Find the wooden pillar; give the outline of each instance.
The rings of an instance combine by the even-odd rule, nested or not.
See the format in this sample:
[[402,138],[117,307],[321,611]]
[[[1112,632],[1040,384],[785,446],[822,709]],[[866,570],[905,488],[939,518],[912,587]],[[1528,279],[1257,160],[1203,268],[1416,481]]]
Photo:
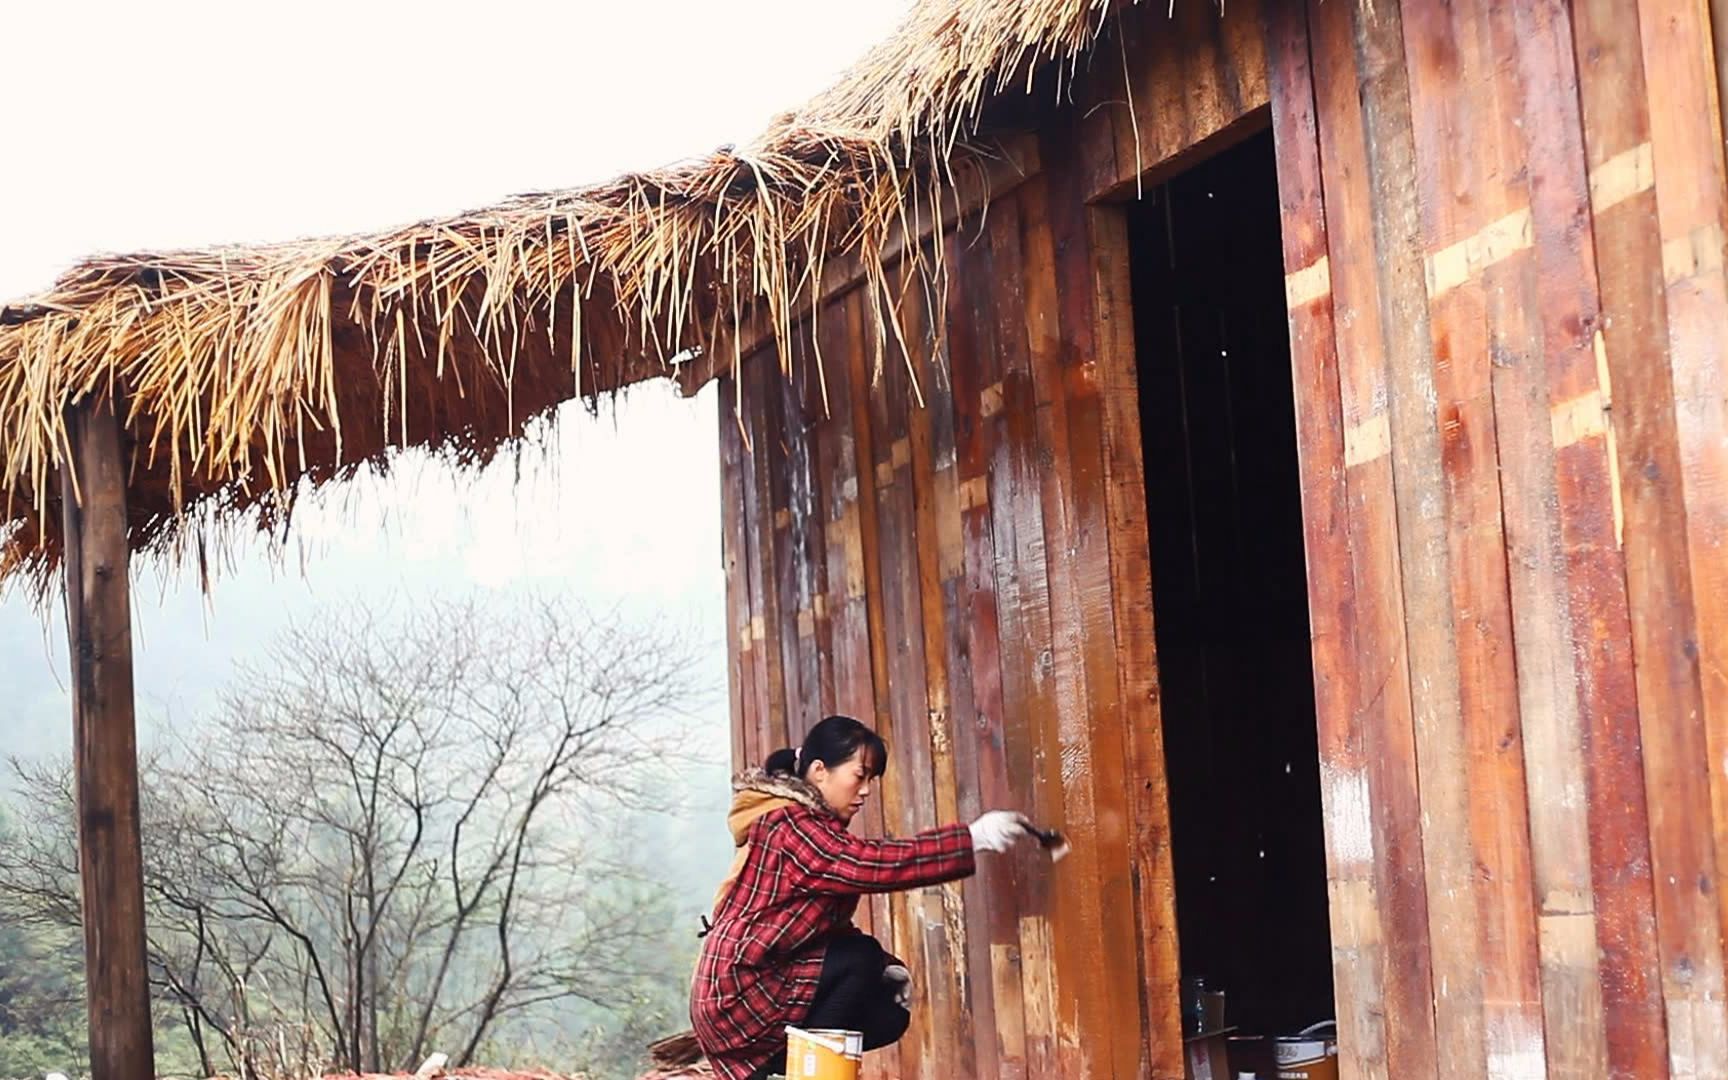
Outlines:
[[154,1074],[144,926],[139,801],[130,628],[126,484],[117,411],[110,400],[85,400],[67,410],[68,460],[62,469],[67,615],[74,712],[74,757],[82,888],[91,1071],[94,1080],[150,1080]]

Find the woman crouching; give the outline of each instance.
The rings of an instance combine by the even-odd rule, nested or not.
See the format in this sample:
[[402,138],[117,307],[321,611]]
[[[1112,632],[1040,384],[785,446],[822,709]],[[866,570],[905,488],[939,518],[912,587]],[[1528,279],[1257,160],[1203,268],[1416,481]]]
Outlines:
[[909,1026],[910,976],[907,967],[851,923],[860,895],[932,886],[971,875],[976,851],[1003,852],[1028,831],[1025,818],[1009,811],[988,811],[970,826],[949,825],[897,840],[865,840],[846,831],[887,767],[886,743],[867,726],[849,717],[831,716],[814,726],[798,751],[780,750],[770,757],[764,769],[738,778],[729,823],[738,853],[719,892],[692,988],[692,1021],[700,1046],[723,1080],[757,1080],[785,1070],[786,1025],[860,1031],[867,1051],[895,1043]]

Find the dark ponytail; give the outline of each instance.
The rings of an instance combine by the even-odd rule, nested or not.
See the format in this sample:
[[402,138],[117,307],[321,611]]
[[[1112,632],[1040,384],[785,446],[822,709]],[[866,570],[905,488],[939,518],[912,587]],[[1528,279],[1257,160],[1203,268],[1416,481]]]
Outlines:
[[887,768],[887,748],[883,739],[867,726],[852,717],[834,715],[827,717],[810,729],[798,753],[787,747],[773,752],[764,764],[764,770],[771,774],[784,774],[804,777],[813,761],[821,761],[831,770],[862,754],[873,777],[880,777]]

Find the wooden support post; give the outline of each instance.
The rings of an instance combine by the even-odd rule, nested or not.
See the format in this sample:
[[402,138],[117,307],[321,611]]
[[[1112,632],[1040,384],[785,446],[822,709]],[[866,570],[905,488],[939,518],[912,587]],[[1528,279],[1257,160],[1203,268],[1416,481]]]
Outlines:
[[109,400],[86,400],[67,411],[69,460],[62,469],[67,615],[73,698],[76,779],[91,1071],[94,1080],[150,1080],[155,1074],[147,976],[130,625],[126,496],[118,411]]

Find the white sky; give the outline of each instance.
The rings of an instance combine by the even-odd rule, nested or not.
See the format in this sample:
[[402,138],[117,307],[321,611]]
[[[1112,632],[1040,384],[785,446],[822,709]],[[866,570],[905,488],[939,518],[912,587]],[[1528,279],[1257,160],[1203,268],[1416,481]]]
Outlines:
[[[744,0],[405,2],[398,0],[157,0],[10,0],[0,63],[0,97],[11,120],[0,184],[0,298],[31,294],[83,254],[269,240],[374,229],[488,203],[521,191],[574,186],[750,139],[772,115],[817,91],[899,19],[905,0]],[[630,395],[614,420],[567,415],[550,453],[532,458],[519,483],[504,469],[467,481],[425,466],[335,493],[300,520],[307,556],[284,571],[250,548],[209,599],[142,566],[134,601],[140,722],[145,734],[204,707],[234,661],[255,654],[289,615],[312,616],[329,605],[477,588],[557,591],[697,624],[712,639],[710,679],[721,693],[709,725],[724,748],[723,586],[719,566],[716,406],[711,392],[691,403],[653,386]],[[61,622],[0,595],[0,753],[70,749]]]

